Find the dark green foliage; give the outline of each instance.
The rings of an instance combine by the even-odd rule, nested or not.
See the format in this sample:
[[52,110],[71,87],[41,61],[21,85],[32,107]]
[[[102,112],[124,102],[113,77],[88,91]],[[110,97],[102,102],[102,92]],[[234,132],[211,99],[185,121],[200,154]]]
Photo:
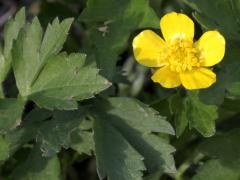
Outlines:
[[[240,123],[239,118],[240,104],[240,0],[102,0],[65,0],[21,1],[1,1],[0,12],[0,26],[4,24],[0,31],[2,41],[0,52],[0,179],[7,180],[100,180],[199,180],[240,180],[240,148],[239,144],[240,134]],[[226,39],[226,52],[223,61],[212,69],[217,75],[217,82],[209,88],[196,91],[187,91],[181,87],[169,90],[161,87],[150,80],[151,70],[136,63],[132,51],[132,41],[134,36],[144,29],[151,29],[159,34],[159,23],[161,16],[172,11],[182,12],[190,16],[195,21],[195,38],[200,37],[206,30],[219,30]],[[23,3],[28,6],[22,9],[18,5]],[[20,9],[14,14],[15,6]]]

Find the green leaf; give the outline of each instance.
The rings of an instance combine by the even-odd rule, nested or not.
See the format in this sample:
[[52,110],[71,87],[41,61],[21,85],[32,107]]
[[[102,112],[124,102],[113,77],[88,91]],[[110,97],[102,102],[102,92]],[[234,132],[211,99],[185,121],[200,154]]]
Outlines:
[[[160,115],[157,111],[153,109],[141,102],[137,100],[129,98],[125,98],[121,97],[123,98],[111,98],[109,99],[110,103],[109,106],[114,108],[108,110],[108,113],[111,115],[117,116],[121,118],[126,123],[131,127],[134,127],[137,131],[147,133],[155,132],[158,133],[164,133],[168,134],[175,135],[174,129],[172,127],[170,123],[166,121],[166,118]],[[107,106],[108,104],[104,105]]]
[[43,154],[43,156],[48,157],[52,156],[60,151],[62,147],[66,149],[70,147],[72,141],[72,137],[71,137],[74,131],[78,130],[79,125],[80,123],[83,119],[83,113],[80,111],[69,111],[63,112],[65,111],[58,111],[60,112],[55,112],[52,120],[45,122],[41,127],[38,132],[37,139],[38,142],[39,140],[41,150]]
[[198,95],[194,93],[193,93],[188,97],[190,98],[189,105],[188,114],[190,122],[189,120],[189,122],[190,128],[194,128],[202,134],[203,136],[208,137],[209,137],[215,134],[215,122],[218,117],[217,108],[217,106],[211,105],[207,105],[201,102],[199,99]]
[[63,53],[58,55],[65,41],[73,19],[66,19],[61,22],[56,18],[53,23],[48,25],[47,29],[44,35],[40,24],[37,18],[34,18],[33,22],[25,27],[20,33],[14,45],[13,53],[13,68],[17,86],[21,95],[25,98],[29,98],[37,103],[41,107],[52,109],[56,108],[68,110],[77,109],[77,104],[76,100],[80,100],[92,97],[97,93],[107,88],[110,84],[98,74],[98,69],[88,65],[85,66],[85,55],[81,54],[75,54],[67,55]]
[[46,96],[45,97],[43,93],[38,93],[31,96],[30,95],[31,100],[32,100],[39,106],[37,107],[44,108],[52,110],[54,109],[65,110],[73,110],[78,108],[78,104],[75,100],[71,99],[67,100],[62,100],[58,98]]
[[23,7],[16,15],[14,19],[11,19],[5,24],[4,29],[4,46],[3,55],[1,52],[0,59],[0,83],[2,83],[5,79],[10,69],[12,60],[11,49],[12,51],[13,42],[17,37],[19,33],[20,30],[24,27],[25,23],[25,10]]
[[188,104],[187,103],[188,99],[176,95],[172,97],[171,97],[170,101],[170,105],[172,109],[174,115],[174,119],[176,128],[176,136],[179,137],[182,135],[188,125],[189,122],[187,108],[188,108]]
[[217,106],[204,104],[199,98],[197,92],[188,92],[187,96],[185,97],[175,96],[170,99],[172,109],[176,125],[177,137],[181,136],[188,124],[190,128],[194,128],[205,137],[209,137],[215,134],[215,122],[218,117],[217,108]]
[[[95,115],[96,117],[94,131],[96,155],[100,177],[108,176],[111,179],[115,179],[119,176],[117,172],[107,164],[109,160],[108,158],[115,159],[123,159],[122,149],[128,148],[126,157],[132,156],[132,149],[130,152],[130,147],[136,150],[145,159],[142,159],[135,153],[134,157],[138,157],[132,163],[138,164],[137,169],[129,169],[130,164],[123,164],[120,162],[115,164],[115,169],[122,171],[124,175],[137,173],[137,177],[135,179],[139,179],[140,175],[138,171],[144,170],[138,161],[142,160],[146,166],[148,171],[153,172],[160,170],[166,172],[174,172],[175,168],[173,158],[171,154],[175,149],[163,138],[159,136],[159,133],[170,134],[175,134],[170,124],[154,110],[136,100],[129,98],[110,98],[107,102],[98,104],[98,109],[99,109]],[[114,135],[116,139],[111,139],[113,135],[109,135],[110,133]],[[112,142],[116,142],[117,146],[116,147]],[[107,128],[110,132],[106,132],[106,128]],[[111,152],[112,157],[108,156]],[[121,177],[122,179],[126,179],[126,177]],[[130,176],[129,178],[134,179],[134,178]],[[101,137],[103,139],[97,139]]]
[[44,61],[46,61],[49,57],[53,55],[57,55],[61,50],[63,45],[65,42],[67,38],[68,33],[73,20],[74,19],[70,18],[64,20],[60,23],[58,18],[55,18],[55,19],[52,24],[48,24],[48,26],[44,36],[42,42],[40,50],[40,58],[44,65]]
[[[88,65],[84,65],[85,63],[85,55],[79,54],[72,54],[68,56],[65,54],[59,54],[61,55],[51,57],[39,76],[35,83],[32,87],[33,100],[38,100],[35,102],[39,102],[39,98],[43,98],[46,97],[45,103],[48,104],[45,106],[51,106],[46,99],[61,100],[66,100],[66,103],[70,102],[70,105],[72,99],[76,100],[80,100],[92,97],[99,92],[107,88],[110,83],[100,76],[98,74],[98,70],[93,67]],[[73,104],[74,109],[77,104]]]
[[41,152],[38,146],[36,146],[31,152],[27,159],[23,162],[15,169],[13,171],[11,175],[10,174],[10,179],[15,180],[15,179],[22,180],[44,180],[48,179],[55,180],[59,180],[60,178],[60,172],[61,168],[60,167],[60,163],[57,156],[54,156],[50,158],[43,157],[41,156]]
[[93,154],[91,152],[94,150],[94,146],[93,133],[91,132],[78,130],[78,131],[73,134],[72,139],[71,148],[78,152],[80,154],[85,154],[89,155]]
[[41,26],[38,20],[38,18],[34,18],[33,22],[27,25],[27,27],[21,31],[14,46],[13,53],[13,67],[16,80],[19,91],[22,96],[28,96],[31,92],[31,87],[35,81],[44,65],[45,65],[47,61],[50,56],[54,55],[60,51],[62,46],[66,39],[68,31],[72,22],[72,19],[67,19],[63,22],[59,23],[58,19],[55,20],[52,25],[49,25],[43,38],[43,31]]
[[24,107],[24,102],[20,99],[9,98],[7,99],[0,99],[0,133],[3,133],[11,129],[13,129],[21,123],[21,118]]
[[40,23],[37,18],[34,18],[32,24],[28,24],[26,28],[22,29],[13,47],[12,55],[13,57],[13,67],[14,73],[16,80],[17,86],[22,97],[23,96],[28,96],[31,92],[31,86],[35,78],[36,74],[39,70],[42,62],[40,61],[39,56],[39,48],[41,44],[42,36],[42,29]]
[[124,49],[132,32],[137,29],[142,28],[150,27],[155,28],[159,28],[159,20],[153,10],[149,6],[148,1],[142,0],[120,0],[122,1],[108,0],[99,1],[97,0],[87,0],[87,6],[82,13],[79,20],[87,24],[89,28],[89,39],[92,43],[90,47],[87,48],[89,54],[94,54],[99,68],[103,71],[100,72],[109,79],[112,80],[116,73],[116,65],[119,55]]
[[143,157],[127,142],[121,134],[104,120],[100,119],[96,119],[94,122],[94,136],[96,153],[98,170],[98,174],[100,179],[104,179],[107,175],[109,180],[140,180],[142,176],[142,171],[146,169],[142,161]]
[[92,155],[92,151],[94,151],[94,145],[93,134],[92,130],[93,122],[88,119],[85,118],[84,120],[80,122],[79,129],[73,133],[72,138],[71,148],[78,152],[79,154],[83,154],[83,153],[88,155]]
[[239,162],[240,160],[240,147],[239,143],[240,133],[239,129],[236,129],[229,132],[218,135],[211,138],[202,143],[197,149],[198,149],[198,151],[207,156],[211,157],[212,159],[206,162],[199,170],[197,174],[193,179],[196,180],[206,179],[213,180],[217,179],[222,180],[228,179],[231,180],[238,180],[240,177],[239,167],[240,168]]

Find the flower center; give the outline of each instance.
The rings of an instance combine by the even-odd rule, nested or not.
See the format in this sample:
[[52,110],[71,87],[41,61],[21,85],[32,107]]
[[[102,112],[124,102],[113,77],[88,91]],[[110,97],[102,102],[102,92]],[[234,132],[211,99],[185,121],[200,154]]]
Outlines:
[[170,69],[173,71],[180,72],[190,70],[194,69],[192,68],[194,67],[200,67],[201,61],[201,59],[198,50],[193,46],[193,42],[185,40],[175,39],[175,40],[167,42],[167,49],[166,58],[168,62],[167,65],[169,65]]

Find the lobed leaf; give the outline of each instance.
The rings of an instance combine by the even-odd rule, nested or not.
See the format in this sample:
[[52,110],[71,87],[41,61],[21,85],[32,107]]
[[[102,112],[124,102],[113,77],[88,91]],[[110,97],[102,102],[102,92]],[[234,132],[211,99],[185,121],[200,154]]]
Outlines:
[[[120,179],[138,179],[142,176],[141,171],[145,169],[140,162],[143,161],[148,171],[153,172],[159,170],[167,172],[174,172],[175,168],[173,158],[171,154],[175,149],[163,138],[153,133],[175,134],[170,124],[164,118],[157,114],[157,112],[140,102],[130,98],[109,98],[107,102],[103,103],[99,103],[98,108],[99,109],[95,115],[96,117],[94,128],[94,134],[96,155],[99,175],[102,179],[106,176],[111,179],[118,179],[120,170],[121,173]],[[110,162],[114,162],[114,168],[110,168]],[[130,161],[127,157],[132,157],[136,159]],[[132,168],[132,163],[137,164],[133,170]],[[116,141],[117,147],[114,146]],[[122,162],[126,160],[126,164]],[[118,168],[118,172],[114,170]],[[135,152],[131,149],[137,150]],[[117,157],[118,161],[115,160]]]
[[208,137],[213,136],[215,133],[215,122],[218,117],[217,111],[217,107],[213,105],[207,105],[201,102],[198,97],[197,95],[192,94],[190,97],[188,113],[190,113],[188,115],[190,120],[189,124],[190,128],[194,128],[202,134],[203,136]]
[[96,155],[97,159],[98,173],[100,179],[104,179],[107,175],[109,180],[140,180],[142,176],[142,171],[146,169],[142,161],[143,157],[125,140],[123,136],[104,120],[100,119],[96,119],[94,122],[94,135]]
[[180,137],[184,131],[187,126],[189,125],[190,129],[194,128],[199,132],[205,137],[209,137],[215,134],[215,121],[218,117],[217,108],[218,110],[217,106],[204,104],[199,98],[197,92],[189,92],[187,96],[186,97],[182,97],[176,96],[172,97],[170,101],[171,102],[171,106],[174,116],[176,126],[177,136]]
[[98,70],[92,66],[88,65],[84,66],[85,60],[85,55],[81,54],[75,54],[67,55],[63,53],[62,54],[58,54],[62,48],[73,20],[72,18],[66,19],[61,22],[56,18],[53,23],[48,25],[45,35],[37,17],[23,29],[20,32],[14,46],[12,54],[13,58],[13,68],[17,86],[21,96],[25,99],[30,99],[36,102],[40,107],[44,107],[49,109],[53,109],[57,108],[67,110],[77,109],[77,100],[81,100],[92,97],[97,93],[109,87],[110,83],[99,75],[98,74]]

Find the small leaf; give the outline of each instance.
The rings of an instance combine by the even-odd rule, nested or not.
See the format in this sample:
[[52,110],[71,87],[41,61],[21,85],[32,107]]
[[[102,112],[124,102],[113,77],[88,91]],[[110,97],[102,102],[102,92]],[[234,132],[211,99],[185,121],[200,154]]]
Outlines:
[[170,101],[176,125],[177,136],[180,137],[188,124],[190,128],[194,128],[205,137],[209,137],[215,134],[215,121],[218,117],[217,108],[217,106],[204,104],[199,98],[198,93],[199,92],[188,92],[187,96],[185,97],[176,96],[172,97]]
[[73,134],[72,139],[71,148],[78,152],[80,154],[85,154],[89,155],[93,154],[91,153],[94,149],[93,133],[91,132],[78,130],[78,131]]
[[86,118],[84,118],[84,120],[80,122],[79,129],[73,133],[72,138],[71,148],[78,152],[79,154],[83,154],[83,153],[88,155],[92,155],[92,151],[94,151],[94,145],[93,134],[92,130],[93,122],[90,120]]
[[192,127],[194,128],[202,134],[203,136],[208,137],[209,137],[215,134],[215,121],[218,117],[217,111],[217,107],[213,105],[207,105],[201,102],[199,99],[198,95],[194,93],[192,93],[189,97],[189,102],[188,100],[189,105],[188,114],[190,122],[189,120],[190,129]]

